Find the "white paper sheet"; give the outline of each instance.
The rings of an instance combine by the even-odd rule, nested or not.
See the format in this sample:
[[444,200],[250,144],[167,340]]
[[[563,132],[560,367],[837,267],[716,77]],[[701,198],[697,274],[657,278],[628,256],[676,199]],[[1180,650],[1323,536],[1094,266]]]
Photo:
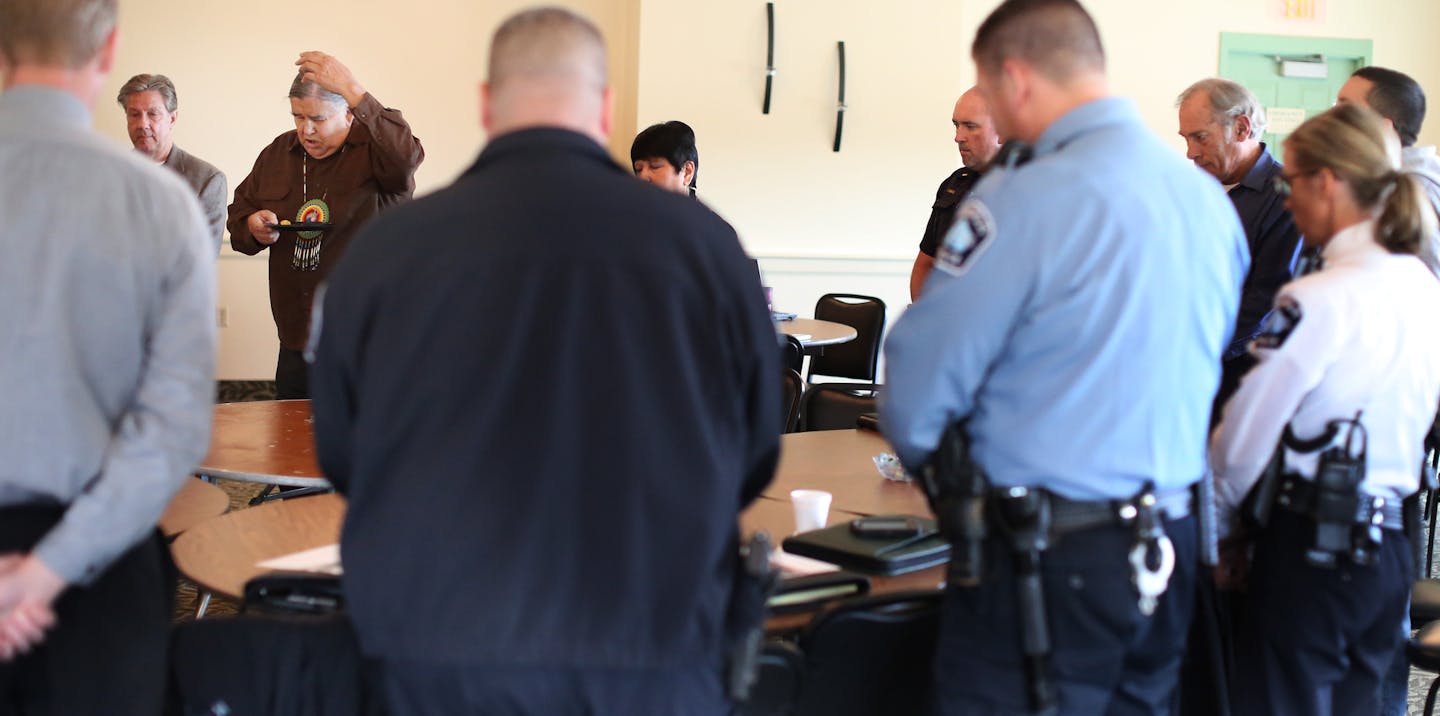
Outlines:
[[307,572],[339,576],[342,572],[339,545],[336,543],[294,553],[259,562],[256,566],[270,570]]
[[783,577],[805,576],[830,572],[839,571],[839,566],[830,563],[786,552],[777,547],[771,555],[771,564],[780,571]]

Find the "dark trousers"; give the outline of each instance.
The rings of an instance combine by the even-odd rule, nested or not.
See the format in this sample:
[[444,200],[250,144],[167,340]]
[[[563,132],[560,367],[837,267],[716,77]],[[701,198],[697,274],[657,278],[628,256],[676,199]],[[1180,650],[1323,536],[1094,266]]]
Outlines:
[[1310,519],[1281,508],[1274,510],[1270,526],[1257,539],[1250,580],[1251,628],[1238,634],[1235,700],[1236,714],[1303,714],[1319,716],[1380,713],[1380,683],[1400,647],[1402,621],[1407,608],[1413,558],[1407,541],[1401,532],[1387,530],[1372,565],[1358,566],[1342,557],[1335,568],[1314,567],[1305,562],[1303,552],[1313,544],[1314,525]]
[[[1052,649],[1048,670],[1057,690],[1059,714],[1169,714],[1193,604],[1198,555],[1198,537],[1193,516],[1165,523],[1176,552],[1175,570],[1153,616],[1141,615],[1127,556],[1134,543],[1134,530],[1120,527],[1099,528],[1064,535],[1042,556],[1042,572]],[[967,716],[1029,713],[1012,560],[1001,540],[991,539],[986,555],[989,565],[983,585],[972,588],[951,587],[947,593],[935,670],[938,713],[944,716]]]
[[470,666],[387,659],[381,666],[383,687],[390,716],[443,716],[451,714],[484,714],[488,716],[557,716],[587,714],[598,716],[623,716],[647,714],[682,716],[729,716],[732,707],[724,694],[718,670],[695,669],[651,670],[594,667],[579,669],[508,666]]
[[[57,623],[37,648],[9,663],[0,663],[0,716],[78,716],[125,713],[140,716],[160,715],[163,707],[167,666],[167,643],[173,588],[164,554],[164,544],[158,532],[124,554],[90,586],[68,588],[55,603]],[[29,550],[60,518],[60,508],[0,508],[0,553]]]
[[308,378],[308,366],[301,351],[288,350],[282,347],[279,351],[276,372],[276,396],[278,400],[309,399]]
[[1182,663],[1176,706],[1177,716],[1230,716],[1230,685],[1233,681],[1234,653],[1234,634],[1243,626],[1240,620],[1243,595],[1237,592],[1217,589],[1211,576],[1207,569],[1197,576],[1196,602]]

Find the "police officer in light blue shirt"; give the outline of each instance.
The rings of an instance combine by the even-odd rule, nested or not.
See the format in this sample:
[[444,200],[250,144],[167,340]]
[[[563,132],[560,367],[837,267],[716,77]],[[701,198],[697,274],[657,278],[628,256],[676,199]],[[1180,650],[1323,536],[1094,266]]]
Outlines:
[[[1012,146],[962,207],[921,297],[896,324],[886,345],[887,381],[880,417],[887,437],[912,473],[923,470],[950,425],[966,420],[975,460],[995,486],[983,574],[977,586],[950,585],[936,671],[940,713],[1014,712],[1049,705],[1064,713],[1168,713],[1193,600],[1198,544],[1189,488],[1205,474],[1208,419],[1223,350],[1232,330],[1248,256],[1243,230],[1221,188],[1149,133],[1131,102],[1109,96],[1098,32],[1086,11],[1074,0],[1008,0],[981,25],[972,50],[980,84],[1002,134],[1034,148],[1016,152]],[[1025,529],[993,518],[1009,510],[1005,500],[1042,495],[1044,547],[1037,570],[1046,614],[1027,621],[1017,602],[1017,580],[1025,576],[1014,535]],[[1047,630],[1049,649],[1039,650],[1028,628]],[[969,320],[956,325],[956,310],[976,306]]]

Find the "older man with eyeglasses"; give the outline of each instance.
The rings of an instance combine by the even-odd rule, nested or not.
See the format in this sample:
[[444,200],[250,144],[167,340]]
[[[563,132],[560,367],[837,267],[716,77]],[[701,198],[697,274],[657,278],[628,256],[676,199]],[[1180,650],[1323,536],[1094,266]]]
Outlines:
[[1301,242],[1293,220],[1273,182],[1283,169],[1262,140],[1265,128],[1265,111],[1254,94],[1240,84],[1226,79],[1211,78],[1198,81],[1182,92],[1178,100],[1179,132],[1187,144],[1187,159],[1222,183],[1234,205],[1246,233],[1252,263],[1243,285],[1240,308],[1232,338],[1222,358],[1222,378],[1212,412],[1212,425],[1217,419],[1224,404],[1237,388],[1242,377],[1255,364],[1245,348],[1271,309],[1275,292],[1294,275]]

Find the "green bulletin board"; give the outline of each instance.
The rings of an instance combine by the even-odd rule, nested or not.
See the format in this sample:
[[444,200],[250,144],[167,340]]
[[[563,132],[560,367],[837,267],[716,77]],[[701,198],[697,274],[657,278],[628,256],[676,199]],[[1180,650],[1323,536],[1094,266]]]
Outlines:
[[[1221,33],[1219,76],[1241,83],[1254,92],[1267,111],[1269,124],[1263,139],[1277,159],[1283,161],[1281,140],[1305,119],[1331,107],[1340,88],[1354,70],[1369,65],[1373,54],[1372,40],[1233,33]],[[1324,77],[1284,76],[1282,61],[1300,62],[1310,75],[1323,73]]]

